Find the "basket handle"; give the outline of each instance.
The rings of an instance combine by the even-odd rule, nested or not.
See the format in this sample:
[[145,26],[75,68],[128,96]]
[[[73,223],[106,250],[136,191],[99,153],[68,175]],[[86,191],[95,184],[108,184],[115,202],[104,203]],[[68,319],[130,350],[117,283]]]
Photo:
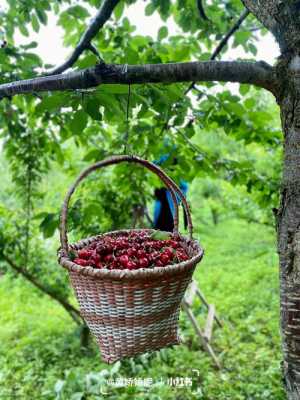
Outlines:
[[148,161],[136,156],[122,155],[114,156],[98,162],[90,166],[84,170],[82,172],[67,192],[62,206],[60,220],[60,238],[61,248],[66,254],[68,251],[67,221],[69,202],[71,197],[79,183],[92,172],[103,167],[114,164],[117,164],[125,161],[137,163],[142,165],[157,175],[165,184],[170,191],[175,211],[174,220],[174,233],[178,235],[178,203],[176,197],[176,193],[181,200],[187,216],[189,235],[190,239],[192,239],[193,229],[190,211],[185,197],[180,189],[172,179],[166,175],[162,169],[156,165]]

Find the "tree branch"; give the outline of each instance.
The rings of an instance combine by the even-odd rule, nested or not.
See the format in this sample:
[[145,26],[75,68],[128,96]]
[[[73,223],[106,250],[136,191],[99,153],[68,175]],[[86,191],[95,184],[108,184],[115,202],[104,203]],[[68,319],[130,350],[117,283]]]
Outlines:
[[95,46],[91,43],[89,43],[88,47],[87,45],[87,49],[88,49],[97,57],[100,62],[104,62],[103,61],[99,52]]
[[223,38],[218,45],[212,54],[210,58],[210,60],[215,60],[215,59],[220,53],[227,44],[230,38],[239,28],[243,22],[247,17],[250,13],[247,9],[243,11],[243,12],[239,18],[236,22]]
[[130,84],[153,83],[167,83],[196,81],[211,81],[234,82],[252,84],[266,89],[274,93],[277,86],[275,75],[273,68],[266,63],[262,62],[235,62],[208,61],[206,62],[195,62],[137,65],[130,65],[108,64],[101,63],[91,68],[59,75],[40,77],[27,80],[13,82],[0,85],[0,98],[6,97],[10,97],[17,94],[34,93],[45,91],[56,91],[92,88],[102,84]]
[[[230,38],[239,28],[245,19],[246,19],[250,12],[246,9],[241,15],[240,17],[233,26],[227,33],[220,42],[212,54],[210,58],[211,61],[215,60],[215,59],[221,52],[228,42]],[[188,87],[184,93],[185,95],[188,94],[191,90],[195,88],[195,82],[192,82],[190,86]]]
[[208,21],[209,19],[206,14],[202,3],[202,0],[197,0],[197,7],[201,18],[204,20]]
[[51,71],[46,74],[49,75],[53,75],[58,74],[63,72],[72,66],[78,59],[82,53],[85,49],[89,49],[94,52],[94,48],[91,44],[91,41],[109,18],[110,18],[113,11],[115,7],[119,2],[121,0],[104,0],[99,10],[96,15],[92,20],[86,31],[85,31],[76,47],[73,52],[67,60],[61,65],[55,68]]
[[58,302],[70,315],[74,321],[78,324],[82,322],[80,314],[78,310],[69,303],[60,297],[50,289],[44,286],[39,282],[37,281],[35,277],[31,275],[28,271],[23,268],[16,265],[12,259],[3,253],[1,253],[2,258],[8,263],[13,270],[20,274],[32,284],[41,291],[49,296],[54,300]]

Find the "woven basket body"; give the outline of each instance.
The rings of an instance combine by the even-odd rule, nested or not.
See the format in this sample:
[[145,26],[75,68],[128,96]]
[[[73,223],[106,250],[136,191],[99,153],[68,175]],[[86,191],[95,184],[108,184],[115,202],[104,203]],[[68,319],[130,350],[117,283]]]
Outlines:
[[[128,234],[130,230],[112,232],[83,240],[75,244],[68,245],[62,241],[62,248],[59,258],[60,264],[68,269],[71,283],[73,287],[80,306],[80,312],[97,341],[104,361],[111,363],[123,358],[177,344],[181,341],[178,332],[178,323],[180,307],[185,291],[191,280],[194,269],[203,256],[203,251],[198,242],[191,238],[186,238],[178,234],[180,241],[190,258],[186,261],[173,265],[151,269],[121,270],[96,269],[91,267],[82,267],[73,263],[66,252],[66,248],[78,250],[88,245],[105,235],[121,235]],[[150,234],[153,230],[146,229]]]

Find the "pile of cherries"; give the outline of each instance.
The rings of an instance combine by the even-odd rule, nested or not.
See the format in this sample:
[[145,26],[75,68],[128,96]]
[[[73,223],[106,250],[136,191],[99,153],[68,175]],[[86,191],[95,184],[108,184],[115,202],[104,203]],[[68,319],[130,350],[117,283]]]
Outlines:
[[179,238],[168,234],[166,239],[157,238],[146,231],[133,231],[127,234],[117,235],[107,235],[100,237],[87,247],[77,251],[73,250],[72,258],[73,262],[81,266],[91,266],[98,269],[104,268],[109,269],[122,269],[135,270],[141,268],[148,268],[163,267],[167,265],[176,264],[189,259],[189,257]]

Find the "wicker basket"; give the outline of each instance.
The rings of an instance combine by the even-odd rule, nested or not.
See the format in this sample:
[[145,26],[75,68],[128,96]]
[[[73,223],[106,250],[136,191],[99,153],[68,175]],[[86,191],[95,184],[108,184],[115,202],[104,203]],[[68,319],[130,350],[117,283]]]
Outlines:
[[[184,196],[176,184],[157,166],[136,156],[121,155],[112,157],[96,163],[83,171],[69,190],[62,206],[60,231],[61,247],[59,254],[59,263],[69,271],[70,279],[78,300],[81,314],[97,341],[104,361],[112,363],[122,358],[159,349],[180,343],[178,332],[178,322],[181,302],[196,266],[203,256],[203,251],[197,241],[192,239],[192,225],[190,211]],[[67,217],[69,201],[77,185],[94,170],[113,164],[117,164],[125,161],[131,163],[138,163],[150,170],[160,177],[170,192],[173,200],[174,208],[174,234],[178,235],[190,258],[189,260],[176,264],[163,267],[156,267],[152,269],[122,270],[96,269],[92,267],[82,267],[72,262],[69,256],[69,249],[81,249],[103,235],[85,239],[75,244],[68,245],[67,232]],[[178,203],[175,197],[180,198],[187,214],[189,233],[189,239],[178,234]],[[123,234],[132,230],[122,230],[105,234],[114,235]]]

